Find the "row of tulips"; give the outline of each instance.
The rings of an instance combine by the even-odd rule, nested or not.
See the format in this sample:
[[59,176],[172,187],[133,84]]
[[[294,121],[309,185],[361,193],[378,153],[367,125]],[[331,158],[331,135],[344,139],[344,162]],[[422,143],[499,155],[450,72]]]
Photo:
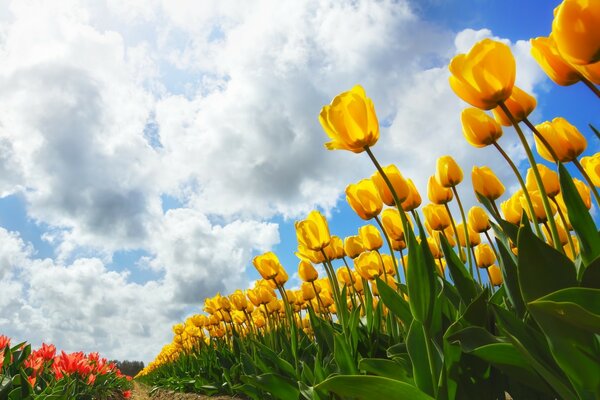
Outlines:
[[98,399],[113,400],[131,398],[131,378],[122,374],[115,365],[100,357],[98,353],[85,354],[81,352],[69,353],[62,352],[58,354],[54,345],[43,344],[39,349],[32,351],[30,345],[26,343],[21,343],[11,346],[11,339],[0,334],[0,400],[43,399],[69,400],[74,399]]
[[[331,234],[326,218],[316,210],[296,223],[299,288],[287,289],[288,273],[272,251],[258,256],[252,262],[262,277],[253,288],[204,300],[204,311],[173,327],[174,339],[138,377],[149,383],[185,391],[240,394],[256,399],[400,398],[415,399],[504,399],[508,393],[514,398],[541,399],[600,399],[600,233],[589,211],[593,200],[600,207],[600,153],[579,159],[588,146],[585,137],[563,117],[534,126],[527,118],[537,104],[533,97],[515,86],[515,62],[509,46],[486,38],[450,62],[450,85],[458,96],[474,107],[463,111],[461,118],[465,140],[475,147],[494,146],[514,173],[521,187],[498,205],[496,201],[505,194],[505,186],[488,167],[472,167],[472,187],[481,205],[465,210],[459,193],[464,185],[462,168],[449,156],[441,157],[428,183],[427,197],[430,203],[421,207],[422,198],[411,179],[406,179],[395,165],[382,167],[371,150],[379,138],[379,126],[374,105],[360,85],[337,96],[320,113],[319,120],[330,140],[324,147],[368,154],[376,169],[371,177],[346,187],[346,200],[360,218],[374,223],[359,227],[357,235],[341,238]],[[600,1],[566,0],[556,10],[551,39],[543,40],[553,57],[569,67],[598,95],[593,73],[600,61]],[[502,125],[514,127],[531,164],[525,179],[500,144]],[[559,68],[537,44],[534,39],[532,53],[544,68]],[[539,156],[550,162],[549,166],[537,162],[522,125],[532,131]],[[564,164],[572,162],[583,180],[573,179]],[[461,217],[454,216],[448,203],[455,201]]]

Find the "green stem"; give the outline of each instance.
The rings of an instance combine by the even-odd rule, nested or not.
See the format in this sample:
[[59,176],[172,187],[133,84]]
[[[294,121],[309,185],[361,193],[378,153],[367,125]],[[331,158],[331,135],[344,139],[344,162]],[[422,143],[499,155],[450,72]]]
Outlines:
[[428,329],[424,325],[422,326],[425,339],[425,341],[427,354],[431,377],[433,383],[434,397],[437,397],[438,387],[436,376],[436,371],[433,350],[433,340],[430,333]]
[[[465,236],[465,244],[467,249],[466,251],[469,265],[472,271],[473,266],[473,262],[469,250],[471,247],[466,216],[459,195],[457,191],[456,186],[452,186],[452,191],[453,191],[458,204],[461,216],[463,221],[463,225]],[[476,272],[479,274],[479,271]]]
[[595,198],[597,204],[600,208],[600,196],[593,182],[581,164],[577,158],[576,157],[573,161],[573,162],[584,178],[587,182]]
[[573,255],[574,258],[576,254],[576,250],[570,233],[569,232],[567,221],[558,203],[555,198],[551,198],[551,199],[554,203],[557,209],[557,212],[560,218],[567,233],[567,237],[569,245]]
[[600,90],[591,82],[586,78],[582,76],[581,79],[582,82],[599,98],[600,98]]
[[525,183],[517,167],[503,149],[498,143],[494,142],[493,144],[507,162],[513,171],[521,187],[527,203],[527,205],[530,211],[530,214],[532,217],[537,236],[541,238],[543,236],[540,228],[536,218],[532,202]]
[[[482,288],[483,288],[483,286],[480,274],[479,267],[476,265],[475,267],[478,280],[479,283]],[[471,246],[470,248],[470,251],[474,259],[476,260],[476,256],[475,255],[474,250]]]
[[[465,259],[466,258],[459,240],[458,232],[454,219],[452,215],[449,207],[447,203],[444,204],[444,205],[447,212],[450,218],[451,223],[456,241],[457,246],[459,251],[459,255],[461,256],[461,262],[464,256]],[[472,276],[474,272],[471,264],[469,263],[470,268],[470,272]],[[441,233],[445,234],[443,231]]]
[[514,117],[506,105],[502,101],[498,104],[508,117],[513,125],[524,148],[530,163],[541,197],[544,210],[547,215],[554,244],[556,249],[561,252],[564,250],[560,247],[560,243],[556,226],[547,195],[544,189],[543,183],[533,154],[522,131]]

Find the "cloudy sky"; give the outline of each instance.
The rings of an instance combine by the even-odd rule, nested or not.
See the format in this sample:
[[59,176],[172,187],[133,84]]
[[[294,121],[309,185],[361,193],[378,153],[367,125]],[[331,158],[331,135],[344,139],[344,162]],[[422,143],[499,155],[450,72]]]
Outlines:
[[[150,360],[171,337],[171,325],[200,310],[202,298],[246,287],[257,277],[250,264],[253,255],[274,249],[290,272],[296,268],[293,222],[315,207],[329,214],[333,232],[342,236],[355,233],[360,221],[349,210],[342,195],[346,185],[374,172],[365,155],[324,150],[325,138],[317,119],[320,108],[337,94],[360,82],[374,102],[382,125],[381,140],[373,150],[384,164],[395,162],[404,173],[416,181],[425,199],[425,185],[439,155],[452,154],[469,176],[472,165],[489,165],[510,187],[515,185],[502,159],[490,149],[471,149],[461,136],[459,114],[465,105],[449,90],[447,64],[453,55],[467,51],[479,39],[492,36],[510,44],[517,59],[517,85],[537,96],[540,104],[532,118],[536,123],[562,114],[588,135],[587,122],[598,124],[597,101],[583,86],[554,87],[530,57],[528,39],[548,34],[556,1],[544,0],[525,7],[517,0],[440,1],[323,1],[63,0],[59,1],[1,0],[0,11],[0,333],[38,345],[47,340],[66,350],[99,351],[109,358]],[[509,129],[500,141],[516,160],[524,160]],[[589,154],[598,151],[598,142],[590,136]],[[459,188],[467,199],[471,196],[470,185]]]

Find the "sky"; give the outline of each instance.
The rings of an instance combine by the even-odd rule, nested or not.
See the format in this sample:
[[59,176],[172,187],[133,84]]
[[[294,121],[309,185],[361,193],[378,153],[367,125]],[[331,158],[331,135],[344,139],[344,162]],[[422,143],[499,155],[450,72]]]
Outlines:
[[[336,95],[360,83],[374,102],[381,125],[381,138],[373,150],[383,165],[395,163],[406,176],[414,180],[426,200],[426,183],[439,156],[451,154],[463,168],[466,180],[458,189],[468,206],[475,204],[469,178],[472,165],[489,165],[511,191],[517,182],[494,149],[472,149],[462,137],[459,112],[467,106],[448,88],[448,61],[483,38],[491,36],[510,45],[517,62],[517,85],[536,96],[539,105],[530,118],[535,124],[562,115],[588,136],[588,156],[600,149],[586,124],[600,125],[597,100],[583,84],[559,88],[547,78],[529,54],[529,38],[548,35],[556,1],[477,0],[319,1],[268,0],[252,2],[173,0],[63,0],[51,3],[40,0],[0,0],[0,303],[0,333],[38,345],[46,340],[67,351],[99,351],[107,358],[150,361],[171,338],[171,326],[201,309],[204,298],[250,286],[258,276],[250,263],[255,254],[275,250],[291,277],[290,286],[297,285],[294,222],[316,207],[328,216],[332,233],[343,237],[355,233],[362,222],[345,204],[344,187],[375,172],[366,155],[323,149],[326,138],[318,122],[318,112]],[[506,129],[500,143],[524,171],[527,162],[513,131]]]

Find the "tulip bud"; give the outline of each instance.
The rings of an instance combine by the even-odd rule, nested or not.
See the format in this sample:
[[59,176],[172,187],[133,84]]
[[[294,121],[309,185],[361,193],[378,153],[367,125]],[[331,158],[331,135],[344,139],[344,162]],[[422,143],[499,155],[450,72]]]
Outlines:
[[338,236],[332,235],[331,240],[328,246],[324,248],[324,250],[329,260],[333,260],[340,259],[344,257],[343,241]]
[[245,294],[240,290],[239,289],[234,292],[234,293],[230,295],[230,299],[234,306],[236,310],[241,311],[246,309],[247,307],[248,301]]
[[505,100],[510,96],[514,84],[516,73],[516,63],[509,47],[505,44],[489,39],[484,39],[474,45],[467,54],[460,54],[454,57],[449,66],[451,74],[449,81],[451,88],[463,100],[475,107],[486,110],[492,109]]
[[430,176],[428,183],[428,197],[431,202],[438,205],[445,204],[451,201],[453,197],[453,193],[451,189],[444,187],[438,183],[434,176]]
[[[587,142],[584,136],[576,128],[563,118],[559,117],[536,126],[536,129],[549,145],[557,156],[558,160],[564,163],[572,161],[578,157],[587,147]],[[536,149],[541,157],[551,162],[555,161],[552,155],[543,143],[535,136]]]
[[436,241],[433,237],[428,237],[427,240],[428,246],[432,254],[435,259],[441,258],[442,254]]
[[[389,181],[390,181],[398,198],[401,202],[405,200],[408,195],[408,187],[405,179],[396,166],[392,164],[382,168]],[[377,170],[371,177],[371,178],[383,202],[384,203],[389,206],[395,206],[395,202],[391,192],[380,173]]]
[[570,245],[566,245],[562,248],[565,250],[565,253],[573,262],[577,256],[578,256],[580,251],[579,246],[579,242],[576,236],[575,235],[571,235],[571,239],[573,243],[575,249],[575,253],[573,253],[573,252]]
[[312,285],[308,282],[303,282],[301,286],[301,291],[304,301],[309,301],[315,298],[316,294]]
[[[565,246],[568,242],[568,233],[565,228],[560,218],[555,218],[555,222],[559,239],[561,246]],[[550,245],[554,247],[554,244],[551,233],[547,228],[546,225],[542,225],[542,229],[547,240]]]
[[591,195],[590,188],[582,181],[578,179],[574,178],[573,177],[573,182],[584,204],[588,210],[591,208]]
[[478,193],[482,196],[492,201],[501,197],[505,190],[505,188],[501,181],[497,178],[490,168],[486,167],[478,167],[474,166],[472,170],[472,185],[476,194]]
[[[548,196],[552,198],[556,196],[560,191],[560,187],[559,178],[557,173],[551,170],[542,164],[537,164],[538,170],[540,174],[544,190]],[[539,190],[532,168],[529,168],[527,172],[526,179],[526,186],[529,191]]]
[[[534,216],[531,215],[525,196],[523,194],[520,198],[521,205],[523,209],[526,213],[530,221],[536,223],[536,221],[542,223],[547,221],[548,217],[544,209],[541,194],[539,191],[535,190],[536,191],[528,191],[531,201],[533,208]],[[556,211],[556,206],[551,201],[550,207],[552,214],[550,217],[552,217]]]
[[521,199],[523,192],[522,190],[517,190],[509,199],[505,201],[500,204],[503,215],[505,220],[513,224],[519,225],[521,220],[523,209],[520,198]]
[[371,99],[367,97],[365,91],[361,86],[357,85],[347,92],[344,92],[335,97],[330,104],[323,107],[319,116],[319,120],[325,132],[332,141],[325,144],[327,150],[343,149],[358,153],[362,152],[366,146],[373,146],[377,141],[379,137],[379,125],[373,103]]
[[354,275],[352,275],[352,271],[351,271],[346,267],[344,266],[337,269],[336,274],[338,281],[342,282],[345,286],[352,286],[354,282]]
[[451,156],[443,156],[438,159],[436,165],[436,171],[435,178],[440,185],[447,188],[453,187],[457,185],[462,181],[463,177],[463,173],[461,169],[456,162]]
[[[468,225],[467,226],[469,237],[469,246],[473,247],[481,243],[480,234],[476,232]],[[459,240],[461,247],[466,247],[466,239],[464,229],[464,225],[465,224],[461,223],[456,226]]]
[[480,233],[485,232],[491,228],[491,224],[490,224],[488,215],[481,207],[477,206],[472,206],[468,213],[468,224],[475,232]]
[[302,281],[307,282],[312,282],[318,279],[318,273],[314,267],[311,263],[303,260],[299,262],[298,271],[299,276]]
[[392,256],[388,254],[381,254],[383,264],[386,274],[391,275],[395,275],[394,261],[393,260]]
[[479,268],[486,268],[492,266],[496,260],[495,255],[490,245],[486,243],[482,243],[474,248],[476,263]]
[[358,232],[358,236],[360,237],[365,249],[368,250],[375,250],[381,248],[383,244],[383,240],[379,231],[375,226],[371,225],[366,225],[359,228]]
[[354,259],[360,254],[365,251],[365,248],[361,238],[357,236],[349,236],[345,238],[344,243],[344,251],[350,258]]
[[531,54],[551,80],[561,86],[568,86],[576,83],[580,81],[581,77],[580,73],[563,58],[556,47],[554,41],[551,37],[540,37],[530,40],[531,46]]
[[365,220],[371,219],[378,215],[382,211],[383,204],[376,187],[372,180],[368,179],[364,179],[355,184],[351,184],[346,187],[346,198],[348,203],[358,216]]
[[443,206],[432,204],[427,204],[422,210],[425,217],[426,221],[433,230],[438,231],[443,230],[450,226],[451,222],[450,217],[447,212],[445,207]]
[[295,226],[298,243],[303,245],[307,248],[314,251],[320,251],[330,243],[331,237],[329,230],[327,221],[321,213],[315,210],[314,210],[308,215],[307,219],[300,221],[296,221]]
[[581,164],[586,172],[589,176],[593,183],[595,187],[600,187],[600,151],[592,156],[583,157],[581,160]]
[[584,77],[591,82],[597,85],[600,85],[600,62],[597,62],[593,64],[583,65],[574,65],[573,67]]
[[321,263],[325,261],[325,257],[321,251],[314,251],[306,248],[303,244],[299,243],[298,246],[298,251],[294,254],[302,260],[308,261],[312,263],[317,264]]
[[502,129],[499,124],[486,113],[478,108],[465,108],[461,114],[461,121],[463,134],[468,143],[477,148],[481,148],[489,145],[497,141],[502,135]]
[[406,242],[403,240],[398,240],[392,239],[392,246],[393,250],[397,251],[401,251],[405,249],[406,247]]
[[[514,119],[518,122],[523,121],[536,107],[537,103],[535,98],[516,86],[514,86],[511,96],[505,101],[505,105],[509,110]],[[496,107],[493,111],[494,116],[496,120],[499,123],[505,126],[512,126],[512,123],[510,119],[500,107]]]
[[581,0],[565,0],[557,7],[552,26],[552,32],[559,52],[569,63],[573,64],[582,65],[594,63],[600,61],[600,3],[597,1]]
[[407,179],[407,184],[409,189],[408,193],[409,193],[406,199],[402,204],[402,209],[406,212],[412,211],[420,206],[422,201],[421,197],[415,185],[411,179]]
[[254,257],[253,264],[260,274],[264,280],[269,280],[275,278],[279,270],[281,265],[276,255],[272,252],[268,252],[261,255]]
[[354,261],[355,268],[358,273],[365,279],[372,280],[377,277],[383,274],[383,265],[382,260],[380,256],[377,252],[373,251],[367,251],[358,256]]
[[385,231],[386,235],[392,239],[398,241],[404,240],[404,233],[401,219],[398,210],[390,208],[383,210],[381,217],[381,221]]
[[500,269],[497,265],[493,265],[489,267],[488,268],[488,272],[491,280],[491,284],[495,286],[499,286],[503,284],[503,279],[502,274]]

